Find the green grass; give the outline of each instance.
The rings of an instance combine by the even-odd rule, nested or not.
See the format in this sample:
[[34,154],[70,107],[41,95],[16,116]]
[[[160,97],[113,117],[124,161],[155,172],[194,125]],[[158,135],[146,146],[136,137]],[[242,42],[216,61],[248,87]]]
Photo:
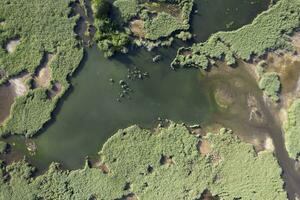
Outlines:
[[[25,0],[11,0],[2,2],[0,8],[0,17],[4,22],[4,26],[0,26],[0,68],[6,71],[6,76],[3,82],[20,73],[26,71],[33,75],[41,61],[42,57],[45,53],[50,53],[54,55],[50,67],[52,71],[52,83],[58,82],[63,86],[63,91],[55,99],[46,99],[45,97],[48,87],[42,90],[38,89],[31,90],[26,96],[18,98],[11,109],[11,113],[9,118],[0,129],[0,135],[7,134],[20,134],[30,136],[37,132],[50,118],[58,99],[69,86],[67,79],[74,71],[81,61],[83,54],[83,50],[79,42],[75,39],[75,35],[73,31],[77,17],[69,18],[70,10],[69,4],[72,0],[64,0],[55,2],[51,1],[33,0],[29,2]],[[5,51],[5,47],[7,43],[12,38],[20,38],[20,43],[12,54]]]
[[284,134],[285,139],[285,143],[288,153],[291,158],[295,159],[299,156],[300,152],[300,99],[296,99],[292,104],[288,110],[288,118],[283,127],[284,128],[285,136]]
[[[229,65],[234,64],[237,57],[247,61],[251,59],[252,56],[260,56],[269,51],[272,51],[280,48],[290,50],[292,49],[291,44],[285,39],[285,35],[291,34],[295,28],[299,27],[300,19],[299,20],[300,10],[300,0],[280,0],[268,10],[257,16],[251,24],[243,26],[243,27],[237,30],[228,32],[219,32],[212,35],[206,42],[195,44],[189,48],[180,48],[176,57],[172,63],[173,66],[181,66],[183,67],[194,66],[205,69],[211,64],[211,60],[219,60],[224,59]],[[192,54],[201,55],[208,61],[206,62],[197,63],[190,55],[183,55],[183,51],[192,51]]]
[[[208,141],[211,147],[211,152],[204,156],[198,152],[197,146],[199,138],[189,133],[185,126],[178,124],[172,123],[169,127],[160,129],[153,133],[135,126],[120,130],[105,143],[100,153],[101,160],[109,168],[109,173],[105,174],[98,168],[90,168],[87,163],[83,169],[68,171],[60,170],[57,164],[52,164],[47,172],[37,177],[33,176],[33,168],[23,161],[7,166],[2,165],[1,174],[10,174],[10,179],[6,181],[3,176],[0,180],[0,199],[7,199],[11,198],[15,200],[38,199],[92,199],[92,197],[99,199],[117,199],[132,193],[140,199],[196,199],[200,197],[202,192],[207,189],[224,200],[241,199],[245,200],[258,199],[274,199],[279,200],[288,199],[283,188],[283,182],[280,177],[281,169],[271,152],[262,152],[257,155],[252,146],[241,141],[224,128],[217,134],[209,134],[201,139]],[[172,162],[166,163],[162,162],[163,156],[171,158]]]
[[280,91],[280,87],[281,85],[278,74],[274,72],[265,72],[267,73],[263,73],[259,82],[259,88],[263,90],[266,95],[271,98],[272,101],[275,102],[279,101],[279,96],[278,96]]

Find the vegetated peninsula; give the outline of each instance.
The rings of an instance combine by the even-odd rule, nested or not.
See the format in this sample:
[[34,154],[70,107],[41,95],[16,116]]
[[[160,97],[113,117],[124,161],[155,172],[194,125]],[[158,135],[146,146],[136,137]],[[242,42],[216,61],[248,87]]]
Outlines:
[[233,136],[230,130],[221,129],[219,133],[208,133],[200,138],[193,134],[183,125],[171,122],[166,128],[157,128],[155,132],[139,128],[138,126],[132,126],[124,130],[120,130],[107,141],[100,152],[100,161],[92,166],[87,162],[83,169],[71,171],[60,170],[58,164],[52,164],[45,174],[34,177],[34,168],[23,161],[7,166],[2,165],[1,169],[0,190],[0,199],[82,199],[125,199],[130,197],[134,199],[197,199],[208,193],[212,196],[225,200],[240,199],[288,199],[283,188],[283,182],[280,176],[281,170],[272,152],[264,151],[257,154],[254,150],[252,145],[241,142],[237,137]]
[[57,1],[52,1],[34,0],[29,2],[25,0],[0,0],[0,6],[0,65],[1,77],[0,82],[4,85],[8,83],[14,86],[16,98],[10,109],[10,114],[1,125],[0,134],[5,135],[10,134],[32,136],[51,118],[51,114],[60,98],[69,87],[68,78],[72,74],[79,64],[83,55],[83,50],[79,41],[75,39],[75,34],[73,30],[76,23],[77,17],[69,17],[71,10],[69,6],[71,0]]
[[212,35],[206,42],[195,44],[191,47],[185,48],[183,47],[179,49],[176,57],[172,63],[173,67],[179,66],[184,67],[195,66],[206,70],[210,65],[214,64],[215,60],[224,60],[228,65],[232,65],[236,63],[236,59],[242,59],[249,62],[254,56],[258,57],[263,55],[269,51],[273,51],[279,49],[284,49],[290,51],[294,50],[292,46],[290,45],[288,35],[292,34],[295,29],[299,27],[300,21],[299,17],[300,13],[300,0],[281,0],[266,11],[258,15],[251,24],[243,26],[243,27],[237,30],[228,32],[219,32]]
[[155,2],[149,1],[141,2],[137,0],[115,0],[112,5],[108,0],[92,0],[92,7],[95,18],[95,26],[97,30],[94,39],[98,45],[99,49],[103,51],[105,56],[108,57],[112,56],[116,52],[121,52],[126,53],[128,45],[133,44],[140,46],[146,46],[149,50],[158,46],[170,46],[174,39],[171,35],[173,32],[182,30],[176,37],[186,40],[192,36],[188,31],[189,27],[190,16],[193,5],[193,0],[166,0]]

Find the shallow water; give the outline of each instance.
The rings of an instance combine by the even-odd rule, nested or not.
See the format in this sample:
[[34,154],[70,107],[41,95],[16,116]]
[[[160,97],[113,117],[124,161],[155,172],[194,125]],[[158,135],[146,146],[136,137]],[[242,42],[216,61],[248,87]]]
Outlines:
[[213,33],[220,31],[225,31],[234,30],[241,27],[246,24],[249,24],[257,15],[259,13],[267,9],[270,3],[270,0],[195,0],[195,5],[194,10],[198,10],[192,16],[192,21],[191,28],[192,26],[192,31],[196,36],[195,41],[204,41]]
[[[150,53],[143,50],[135,51],[128,55],[118,56],[111,60],[104,59],[96,48],[88,49],[82,68],[72,80],[73,89],[61,102],[56,112],[55,118],[41,133],[35,140],[38,146],[38,150],[36,156],[28,156],[30,160],[41,169],[45,168],[53,161],[61,162],[66,168],[76,168],[81,167],[85,156],[94,154],[99,151],[103,143],[117,130],[133,124],[139,124],[144,127],[151,128],[156,124],[158,117],[171,119],[178,122],[182,121],[189,124],[209,122],[217,119],[226,112],[219,112],[212,96],[213,89],[218,82],[226,82],[233,77],[226,76],[204,77],[199,70],[194,69],[186,70],[172,71],[169,66],[176,53],[176,49],[180,46],[175,44],[171,49],[160,49],[155,52]],[[263,10],[267,9],[269,0],[242,0],[209,0],[196,0],[195,8],[199,12],[192,17],[192,31],[197,35],[196,40],[204,40],[215,31],[234,29],[252,21],[255,16]],[[135,67],[149,73],[151,77],[144,80],[128,81],[129,86],[134,90],[130,95],[131,99],[117,101],[120,90],[118,83],[119,79],[126,79],[127,70]],[[14,149],[24,152],[26,148],[24,147],[22,138],[14,138],[10,141],[15,141],[16,145]],[[164,60],[156,64],[152,63],[152,57],[157,54],[163,55]],[[238,70],[237,76],[244,80],[243,70]],[[112,84],[109,80],[112,77],[117,83]],[[226,27],[231,21],[235,22],[230,27]],[[249,88],[257,88],[253,82]],[[235,119],[233,117],[225,116],[225,118]],[[246,121],[248,114],[244,112]],[[227,113],[234,117],[234,114]],[[240,110],[236,108],[230,110]]]

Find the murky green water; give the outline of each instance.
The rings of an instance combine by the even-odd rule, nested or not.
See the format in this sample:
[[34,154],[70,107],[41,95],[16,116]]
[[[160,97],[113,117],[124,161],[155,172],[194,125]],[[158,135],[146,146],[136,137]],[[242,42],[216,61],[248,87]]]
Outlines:
[[196,35],[195,41],[205,41],[209,36],[209,35],[218,31],[225,31],[234,30],[242,26],[251,22],[257,15],[259,13],[267,9],[270,2],[270,0],[195,0],[195,7],[196,12],[192,16],[192,25],[191,23],[192,30]]
[[[40,168],[45,168],[53,161],[61,162],[66,168],[78,168],[83,164],[85,156],[94,154],[99,151],[103,143],[117,130],[133,124],[138,124],[149,129],[157,125],[157,118],[167,118],[179,122],[184,122],[189,124],[200,123],[208,123],[219,118],[225,111],[219,111],[214,101],[212,93],[218,82],[222,84],[232,78],[222,76],[210,77],[204,77],[199,70],[194,69],[174,71],[170,69],[169,64],[174,57],[179,46],[175,44],[173,48],[163,49],[150,53],[143,50],[139,51],[134,51],[130,54],[125,56],[118,56],[111,60],[106,60],[96,48],[88,49],[82,68],[72,80],[73,89],[61,102],[56,112],[55,118],[41,133],[35,140],[38,147],[37,154],[28,158],[31,162]],[[211,34],[219,30],[227,30],[237,28],[251,21],[260,12],[267,9],[269,0],[225,0],[197,0],[195,8],[199,12],[192,16],[192,31],[197,35],[196,40],[205,40]],[[148,72],[150,77],[143,80],[127,81],[128,70],[136,67],[142,71]],[[126,80],[133,91],[130,95],[131,100],[123,97],[119,103],[117,99],[121,90],[118,82],[122,79]],[[151,57],[160,53],[164,58],[161,62],[154,64]],[[17,141],[15,148],[24,151],[23,139],[12,139]],[[220,121],[225,121],[224,118],[234,119],[234,114],[226,111],[227,115]],[[253,84],[246,84],[247,88],[257,90],[255,83],[251,80]],[[245,79],[243,71],[239,71],[235,77]],[[116,81],[113,85],[109,80],[111,78]],[[239,98],[242,105],[246,99]],[[240,109],[232,107],[231,111]],[[240,91],[229,86],[232,90]],[[244,86],[243,90],[248,91]],[[245,111],[245,119],[247,114]]]

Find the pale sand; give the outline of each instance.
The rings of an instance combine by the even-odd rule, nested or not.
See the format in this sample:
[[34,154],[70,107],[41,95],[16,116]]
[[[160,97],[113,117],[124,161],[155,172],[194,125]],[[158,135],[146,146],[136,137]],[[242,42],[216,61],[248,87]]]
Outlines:
[[20,44],[20,40],[18,39],[15,39],[11,40],[7,43],[6,48],[6,49],[9,53],[13,53],[16,49],[16,47]]

